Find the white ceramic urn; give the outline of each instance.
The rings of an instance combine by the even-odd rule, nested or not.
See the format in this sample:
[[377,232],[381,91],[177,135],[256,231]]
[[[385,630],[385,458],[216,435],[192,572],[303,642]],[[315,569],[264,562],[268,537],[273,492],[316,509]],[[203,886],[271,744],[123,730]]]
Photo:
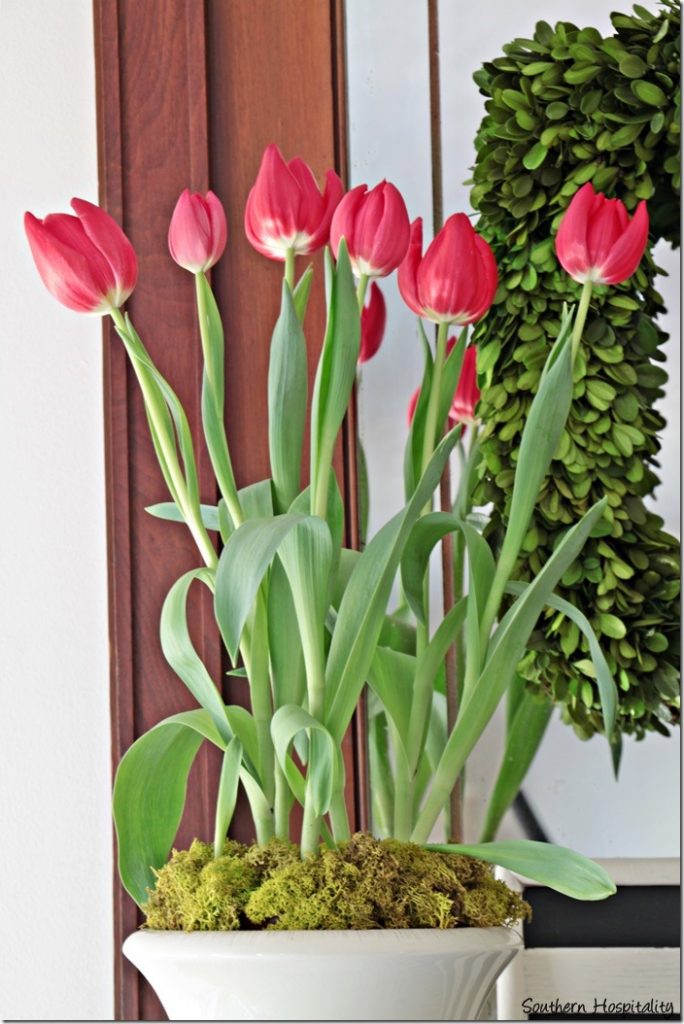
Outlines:
[[499,975],[521,947],[520,937],[511,929],[496,927],[445,930],[309,931],[198,932],[138,931],[124,942],[124,953],[152,985],[171,1020],[352,1021],[448,1020],[476,1021]]

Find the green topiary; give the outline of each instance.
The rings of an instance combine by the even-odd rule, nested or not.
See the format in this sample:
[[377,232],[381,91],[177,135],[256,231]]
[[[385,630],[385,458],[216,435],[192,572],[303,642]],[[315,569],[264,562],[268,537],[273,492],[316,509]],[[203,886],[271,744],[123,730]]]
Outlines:
[[[472,202],[481,215],[477,227],[493,245],[502,279],[495,306],[475,334],[482,382],[483,472],[477,500],[495,503],[490,533],[500,535],[507,516],[522,427],[565,302],[576,303],[581,287],[560,270],[552,244],[561,216],[577,189],[587,181],[633,209],[641,198],[649,200],[652,236],[679,244],[679,6],[667,0],[656,15],[636,5],[634,16],[612,15],[616,35],[604,39],[596,29],[538,22],[533,39],[518,39],[475,74],[487,112],[477,135]],[[578,562],[567,572],[557,592],[587,614],[605,649],[620,689],[618,730],[640,736],[652,728],[667,735],[666,723],[678,720],[679,592],[678,543],[662,530],[663,521],[645,508],[643,498],[654,491],[662,416],[653,408],[667,379],[661,349],[666,337],[653,320],[664,304],[654,285],[657,267],[648,251],[638,272],[623,286],[595,290],[575,378],[574,407],[526,541],[517,577],[528,580],[537,573],[563,531],[605,493],[610,507],[605,535],[590,540]],[[583,738],[604,728],[591,661],[576,626],[561,614],[551,612],[542,619],[520,670],[529,683],[548,692]]]
[[297,846],[275,840],[263,847],[227,842],[223,856],[213,859],[213,846],[195,840],[188,851],[174,851],[169,862],[156,874],[157,882],[145,907],[148,928],[156,930],[231,930],[258,927],[281,930],[338,930],[342,929],[487,927],[514,922],[529,915],[529,908],[519,895],[493,877],[490,866],[470,857],[434,852],[412,844],[374,838],[361,832],[335,850],[325,849],[302,861]]

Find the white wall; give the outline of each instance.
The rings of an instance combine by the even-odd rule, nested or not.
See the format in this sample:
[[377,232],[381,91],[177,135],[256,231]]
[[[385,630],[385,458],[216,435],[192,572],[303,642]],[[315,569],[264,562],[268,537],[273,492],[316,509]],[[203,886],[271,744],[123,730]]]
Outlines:
[[[674,856],[679,850],[679,735],[667,740],[654,734],[641,744],[626,740],[620,783],[614,783],[606,743],[599,737],[582,744],[569,728],[553,720],[526,784],[526,793],[553,838],[596,856]],[[371,186],[385,176],[403,190],[411,219],[422,213],[426,239],[431,238],[431,205],[427,13],[423,0],[347,0],[347,33],[351,169],[352,184],[366,182]],[[537,19],[568,20],[610,31],[610,11],[631,8],[629,0],[547,0],[542,9],[531,0],[488,0],[478,5],[475,17],[464,2],[442,0],[439,8],[445,214],[469,210],[467,178],[474,159],[473,139],[484,111],[484,101],[472,79],[472,72],[483,62],[500,54],[502,45],[518,36],[530,37]],[[371,481],[371,534],[403,504],[402,465],[408,399],[420,380],[422,361],[414,317],[399,298],[395,277],[381,283],[388,302],[388,328],[384,346],[372,362],[364,366],[359,405],[361,430]],[[653,504],[672,532],[679,532],[679,276],[677,255],[662,244],[657,249],[658,263],[672,274],[660,281],[670,313],[662,325],[673,334],[667,352],[672,382],[663,407],[669,423],[663,435],[663,481]],[[494,720],[468,764],[469,835],[475,836],[485,797],[499,763],[503,726],[500,718]],[[517,834],[514,822],[507,822],[507,833]]]
[[0,123],[3,127],[0,270],[3,340],[0,358],[0,424],[3,500],[0,513],[2,599],[0,641],[3,705],[1,720],[3,763],[0,860],[3,891],[0,1015],[5,1019],[95,1020],[113,1017],[110,778],[101,343],[100,318],[79,316],[61,307],[44,289],[31,260],[22,227],[23,212],[66,211],[72,195],[98,201],[92,12],[91,0],[2,0],[0,7]]

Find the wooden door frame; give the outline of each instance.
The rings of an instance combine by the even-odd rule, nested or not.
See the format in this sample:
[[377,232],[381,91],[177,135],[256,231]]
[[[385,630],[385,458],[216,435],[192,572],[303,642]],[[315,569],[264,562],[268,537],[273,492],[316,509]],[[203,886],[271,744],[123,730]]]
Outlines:
[[[196,333],[191,279],[169,260],[165,240],[169,217],[178,194],[186,186],[202,192],[211,186],[225,203],[229,218],[229,249],[213,275],[226,326],[227,424],[239,487],[267,476],[267,449],[264,418],[268,340],[275,317],[277,267],[250,250],[242,231],[242,208],[265,144],[276,140],[287,155],[301,154],[320,174],[331,165],[346,179],[347,151],[343,0],[197,0],[94,0],[100,200],[131,237],[140,261],[140,280],[128,308],[153,357],[181,394],[195,438],[200,438],[201,352]],[[158,639],[159,612],[168,588],[180,574],[198,563],[190,540],[179,526],[152,520],[143,508],[165,497],[137,387],[117,337],[104,322],[104,385],[109,594],[112,744],[113,770],[134,739],[161,719],[193,703],[164,661]],[[137,909],[114,877],[116,1019],[145,1020],[165,1018],[153,992],[120,953],[121,942],[139,923]],[[181,846],[195,835],[210,836],[216,762],[208,751],[201,754],[191,773],[189,803],[177,841]],[[355,413],[352,408],[342,432],[335,464],[347,512],[347,544],[357,546]],[[359,719],[343,747],[350,782],[348,800],[354,826],[367,826],[365,728]],[[191,628],[197,648],[214,679],[224,678],[221,651],[209,602],[202,598],[192,610]],[[325,314],[320,294],[307,315],[310,364],[315,366]],[[202,446],[197,455],[203,501],[217,499],[208,457]],[[236,836],[249,839],[249,820],[244,807],[237,816]],[[226,699],[241,699],[226,686]]]

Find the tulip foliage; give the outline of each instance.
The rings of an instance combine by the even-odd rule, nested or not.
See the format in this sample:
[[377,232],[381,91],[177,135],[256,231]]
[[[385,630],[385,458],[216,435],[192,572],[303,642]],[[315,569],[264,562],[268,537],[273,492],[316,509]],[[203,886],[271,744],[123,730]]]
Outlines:
[[[499,562],[459,502],[450,513],[432,512],[432,499],[474,399],[473,354],[464,359],[470,375],[457,391],[466,340],[464,333],[448,350],[448,328],[483,316],[493,296],[496,272],[490,250],[465,219],[448,222],[417,268],[416,251],[406,257],[410,228],[403,201],[392,185],[352,191],[332,215],[337,178],[329,171],[323,193],[303,160],[284,161],[276,147],[269,147],[247,203],[246,235],[263,255],[283,262],[280,312],[271,337],[268,388],[270,479],[237,489],[224,422],[224,342],[220,313],[206,275],[227,242],[225,218],[215,195],[182,194],[172,218],[168,242],[174,261],[194,275],[203,360],[202,425],[220,496],[216,505],[200,505],[194,444],[185,412],[172,387],[155,365],[110,284],[122,252],[122,233],[105,212],[88,210],[84,231],[71,221],[52,235],[54,220],[28,220],[29,236],[41,274],[59,299],[72,298],[54,283],[60,275],[71,284],[82,274],[95,308],[109,312],[141,386],[152,440],[170,498],[147,511],[190,528],[202,562],[174,582],[161,610],[160,639],[166,661],[196,700],[198,708],[173,715],[136,740],[119,765],[113,794],[122,882],[140,905],[169,855],[184,807],[189,770],[202,743],[209,742],[222,752],[214,835],[215,855],[221,854],[241,786],[249,800],[257,842],[290,838],[293,803],[302,804],[301,855],[349,839],[342,742],[367,681],[390,729],[395,757],[379,777],[380,800],[388,815],[378,826],[397,838],[427,843],[463,765],[505,692],[543,608],[559,606],[553,589],[601,523],[607,503],[601,498],[570,526],[534,579],[524,584],[510,578],[546,472],[564,429],[572,401],[573,335],[581,334],[583,313],[565,312],[523,435],[510,522]],[[364,295],[369,279],[391,273],[405,258],[404,285],[439,325],[434,357],[425,336],[426,372],[409,435],[406,503],[359,552],[344,547],[344,504],[331,466],[336,439],[353,392],[361,352]],[[579,898],[601,899],[615,890],[600,867],[564,848],[522,842],[463,847],[463,851],[526,873]],[[227,705],[189,637],[188,605],[203,588],[211,594],[217,625],[236,674],[245,678],[247,706]],[[470,590],[432,631],[429,626],[425,582],[430,551],[446,534],[462,535],[469,562]],[[304,329],[311,268],[297,278],[295,256],[324,245],[332,230],[334,255],[325,252],[327,320],[310,407],[310,447],[304,450],[308,371]],[[462,634],[468,639],[460,713],[451,731],[440,730],[437,710],[441,667],[448,647]],[[405,648],[397,643],[398,627],[388,610],[397,575],[419,626]],[[614,687],[588,622],[578,613],[575,619],[593,647],[607,721],[614,712]],[[446,429],[456,391],[458,425]],[[504,593],[514,595],[506,614],[499,614]],[[302,489],[302,463],[307,462],[310,484]]]
[[[679,559],[677,542],[663,530],[663,521],[644,502],[657,485],[658,434],[664,422],[657,408],[667,376],[662,366],[664,334],[655,321],[664,306],[654,282],[658,270],[649,248],[637,267],[646,229],[644,200],[648,202],[652,243],[660,238],[679,244],[679,96],[680,6],[666,1],[654,15],[637,6],[633,15],[613,14],[614,35],[560,21],[555,27],[539,21],[532,38],[515,40],[474,76],[486,100],[487,114],[479,130],[472,202],[480,214],[478,227],[493,247],[501,275],[496,303],[475,334],[482,388],[481,482],[476,497],[480,503],[493,502],[494,512],[486,535],[498,546],[510,515],[522,438],[553,336],[561,323],[563,305],[581,297],[587,275],[596,281],[589,303],[587,326],[576,362],[573,407],[522,547],[516,577],[532,581],[566,529],[601,494],[610,502],[602,536],[593,536],[559,583],[559,597],[590,620],[618,685],[617,732],[642,736],[651,729],[668,734],[668,724],[679,721]],[[572,615],[553,607],[538,621],[521,669],[531,694],[554,701],[582,738],[607,730],[589,645]],[[558,231],[557,257],[550,239]],[[558,225],[566,210],[574,216]]]

